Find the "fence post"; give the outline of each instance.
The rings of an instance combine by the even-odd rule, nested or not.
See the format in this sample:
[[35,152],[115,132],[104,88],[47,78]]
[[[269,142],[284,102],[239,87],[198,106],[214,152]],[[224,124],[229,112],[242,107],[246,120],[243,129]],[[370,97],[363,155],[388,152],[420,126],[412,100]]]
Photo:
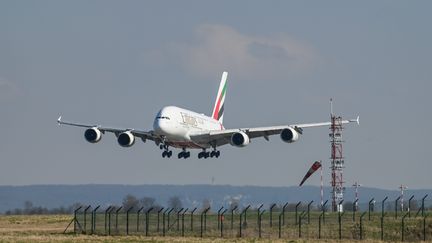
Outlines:
[[222,211],[224,207],[222,206],[217,212],[217,226],[219,230],[220,228],[220,219],[221,211]]
[[76,233],[76,229],[77,223],[76,225],[77,219],[77,213],[82,207],[83,206],[79,206],[78,208],[74,210],[74,220],[73,218],[74,224],[74,233]]
[[122,208],[122,206],[118,208],[115,213],[116,214],[115,219],[115,230],[117,234],[118,232],[118,214],[119,212]]
[[319,217],[318,232],[318,239],[321,239],[321,221],[323,214],[324,216],[324,211],[323,213],[322,211]]
[[140,213],[144,208],[145,207],[140,207],[142,208],[138,209],[137,214],[136,229],[137,234],[139,231],[139,222],[140,224],[139,217]]
[[111,235],[111,214],[116,208],[115,209],[114,205],[108,213],[108,235]]
[[149,226],[149,221],[150,213],[153,209],[153,207],[152,207],[148,209],[145,214],[145,222],[146,220],[145,228],[145,236],[148,236]]
[[401,238],[403,243],[404,239],[404,227],[405,229],[404,224],[405,219],[408,215],[408,214],[407,212],[402,218],[401,223]]
[[282,218],[282,213],[280,213],[279,216],[279,223],[278,221],[279,225],[279,238],[281,238],[281,232]]
[[259,238],[261,238],[262,226],[262,215],[264,214],[265,210],[264,210],[258,215],[259,225],[258,223],[259,231]]
[[283,214],[282,218],[283,216],[282,221],[283,219],[282,224],[285,225],[285,210],[288,205],[288,201],[287,203],[285,203],[282,209],[282,214]]
[[356,206],[358,202],[359,199],[356,199],[353,204],[353,219],[352,219],[354,223],[355,221],[355,217],[357,209],[357,206]]
[[181,230],[180,229],[180,213],[182,212],[184,208],[182,208],[178,211],[177,212],[177,231]]
[[96,230],[96,212],[100,207],[100,205],[98,205],[92,212],[92,223],[91,234],[94,234]]
[[385,208],[384,210],[385,201],[389,198],[386,196],[382,201],[381,205],[382,203],[381,216],[384,217],[384,214],[385,210],[384,212]]
[[242,235],[242,216],[243,212],[241,212],[239,216],[239,236],[241,239]]
[[411,217],[411,202],[414,197],[414,195],[413,195],[409,198],[408,203],[408,211],[409,215],[408,215],[410,219]]
[[207,213],[210,209],[210,207],[208,207],[204,212],[204,230],[206,233],[207,225]]
[[341,206],[344,200],[341,200],[339,203],[338,217],[339,231],[339,239],[342,239],[342,221]]
[[395,219],[397,219],[398,213],[398,201],[400,200],[401,196],[399,196],[395,201]]
[[130,234],[129,233],[129,215],[130,211],[135,207],[131,206],[126,212],[126,235]]
[[247,211],[250,207],[250,205],[249,205],[243,210],[244,216],[244,223],[246,229],[247,226]]
[[166,232],[165,218],[166,214],[170,209],[168,208],[164,210],[163,213],[163,227],[162,232],[163,230],[163,236],[165,236]]
[[295,207],[295,222],[296,226],[298,222],[298,208],[301,203],[302,202],[298,202]]
[[368,219],[370,222],[371,218],[371,214],[372,206],[374,199],[373,197],[369,202],[368,205]]
[[221,238],[225,237],[224,236],[223,233],[223,229],[224,215],[227,211],[227,209],[225,209],[220,215],[220,222]]
[[191,218],[190,225],[191,223],[190,227],[192,232],[193,232],[193,219],[194,213],[197,209],[198,208],[194,208],[191,212]]
[[109,211],[112,207],[110,205],[105,211],[105,223],[104,221],[105,225],[105,234],[107,234],[107,224],[108,224],[107,220],[107,216]]
[[307,207],[308,220],[308,224],[310,224],[310,208],[311,204],[315,201],[311,200],[313,201],[310,201]]
[[160,214],[163,210],[165,208],[162,207],[158,210],[157,215],[157,232],[161,231],[160,230]]
[[328,200],[326,200],[322,206],[323,218],[323,224],[325,224],[325,215],[326,205],[328,202]]
[[239,206],[235,206],[235,207],[231,209],[231,231],[233,228],[233,222],[234,216],[234,212],[238,207]]
[[184,238],[184,217],[186,213],[188,210],[188,208],[187,208],[183,211],[182,216],[182,235]]
[[211,208],[209,206],[208,208],[201,212],[200,219],[201,219],[200,222],[200,235],[202,239],[203,236],[203,229],[205,232],[206,228],[206,215],[207,211]]
[[427,215],[426,214],[423,218],[423,241],[426,241],[426,219]]
[[428,196],[428,194],[426,194],[422,199],[422,204],[421,209],[422,213],[422,217],[425,217],[424,210],[424,204],[425,200]]
[[91,206],[92,205],[88,205],[84,210],[84,234],[86,234],[87,233],[86,228],[86,219],[87,211]]
[[360,240],[364,239],[363,238],[363,217],[365,216],[366,212],[363,212],[360,217]]
[[169,231],[171,226],[170,223],[170,216],[171,212],[175,209],[173,208],[172,208],[168,211],[167,216],[167,227],[166,231]]
[[259,219],[260,211],[263,206],[263,204],[261,204],[257,209],[257,223],[259,223]]
[[302,236],[302,229],[301,231],[302,223],[303,215],[307,212],[303,211],[300,215],[298,219],[298,224],[299,226],[298,230],[299,238],[303,237]]
[[270,227],[272,227],[272,217],[273,209],[276,205],[274,202],[270,207],[269,212],[270,210]]

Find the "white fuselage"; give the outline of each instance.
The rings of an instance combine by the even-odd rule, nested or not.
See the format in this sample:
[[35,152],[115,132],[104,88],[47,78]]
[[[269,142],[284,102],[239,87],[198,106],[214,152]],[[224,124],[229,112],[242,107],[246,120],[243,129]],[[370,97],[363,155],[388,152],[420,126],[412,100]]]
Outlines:
[[214,130],[224,130],[223,126],[216,120],[203,114],[201,114],[188,110],[173,106],[168,106],[161,109],[156,116],[153,125],[153,129],[156,134],[164,137],[170,146],[184,148],[207,148],[209,144],[197,144],[192,142],[189,134]]

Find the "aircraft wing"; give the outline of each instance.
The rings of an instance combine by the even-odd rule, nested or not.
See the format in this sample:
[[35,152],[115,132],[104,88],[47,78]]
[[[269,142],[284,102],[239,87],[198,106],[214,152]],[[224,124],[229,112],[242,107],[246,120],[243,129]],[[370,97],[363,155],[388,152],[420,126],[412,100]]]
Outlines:
[[[323,122],[317,123],[297,124],[276,126],[249,128],[229,129],[213,131],[202,132],[198,133],[190,134],[190,138],[195,142],[201,144],[208,144],[217,146],[221,146],[230,143],[232,134],[239,132],[243,132],[247,134],[250,139],[255,138],[262,137],[269,141],[269,136],[281,133],[283,129],[290,128],[294,129],[300,134],[302,134],[304,128],[317,127],[326,126],[330,126],[332,122]],[[341,124],[345,124],[355,122],[359,124],[359,116],[357,119],[343,120]]]
[[77,123],[65,121],[63,121],[61,115],[56,122],[60,125],[67,125],[79,127],[90,128],[96,128],[102,132],[102,133],[109,132],[113,133],[117,136],[121,133],[128,131],[132,133],[135,137],[138,137],[144,139],[148,139],[154,141],[162,139],[151,131],[145,131],[134,129],[114,128],[106,127],[99,125],[94,125]]

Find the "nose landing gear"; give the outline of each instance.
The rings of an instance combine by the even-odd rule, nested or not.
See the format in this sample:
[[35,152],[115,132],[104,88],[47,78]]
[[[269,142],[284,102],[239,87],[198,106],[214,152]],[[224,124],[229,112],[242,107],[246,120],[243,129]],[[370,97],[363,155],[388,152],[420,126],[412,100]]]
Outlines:
[[169,146],[165,144],[160,144],[159,146],[161,150],[164,149],[164,151],[162,153],[162,157],[165,158],[165,157],[170,158],[172,156],[172,152],[173,151],[169,150]]

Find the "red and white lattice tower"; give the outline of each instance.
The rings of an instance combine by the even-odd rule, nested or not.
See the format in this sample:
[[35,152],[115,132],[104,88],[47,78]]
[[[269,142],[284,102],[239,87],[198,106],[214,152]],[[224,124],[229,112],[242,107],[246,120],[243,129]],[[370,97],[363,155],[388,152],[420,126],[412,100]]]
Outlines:
[[343,211],[342,205],[338,206],[343,199],[344,190],[343,171],[344,165],[342,132],[343,128],[342,123],[342,117],[338,116],[337,118],[333,113],[332,104],[332,99],[330,100],[331,110],[331,119],[330,134],[329,134],[331,146],[331,175],[332,197],[332,210],[335,212],[339,211]]

